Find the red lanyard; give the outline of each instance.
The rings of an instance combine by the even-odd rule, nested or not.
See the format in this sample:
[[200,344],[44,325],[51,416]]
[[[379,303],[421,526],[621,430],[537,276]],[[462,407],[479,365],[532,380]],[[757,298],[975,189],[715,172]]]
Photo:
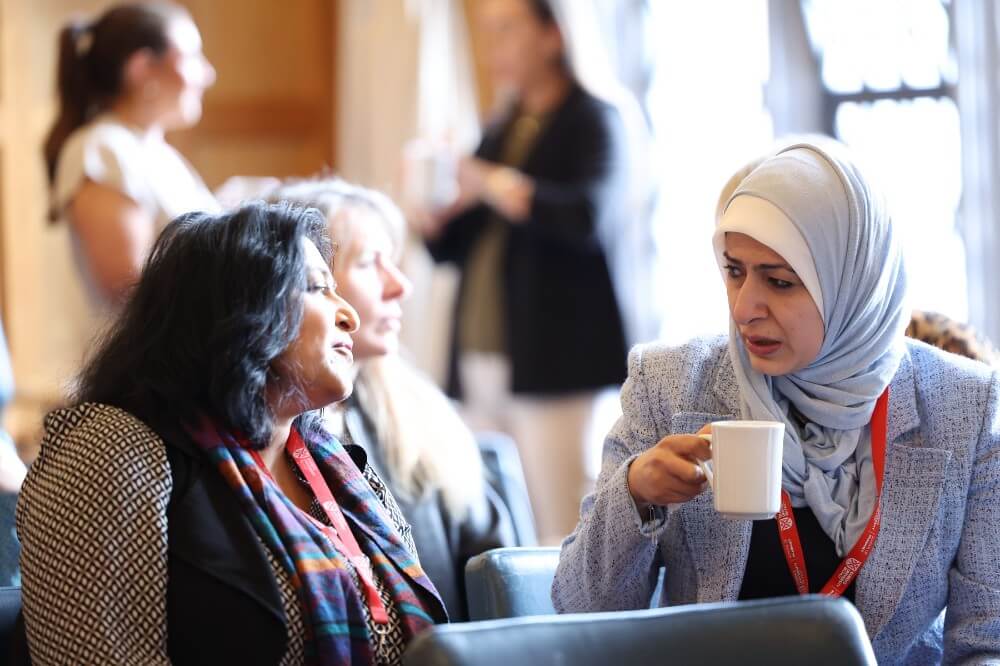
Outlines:
[[[880,528],[881,510],[881,500],[887,437],[887,415],[889,392],[888,386],[876,403],[871,422],[872,455],[876,482],[876,499],[874,509],[866,527],[850,551],[821,590],[820,594],[838,597],[849,587],[866,561],[874,546]],[[798,592],[803,595],[809,593],[809,582],[802,548],[789,494],[783,490],[781,509],[776,518],[780,539],[788,566]]]
[[[345,555],[352,564],[360,579],[372,619],[376,624],[385,625],[389,622],[388,614],[374,582],[374,575],[368,559],[363,553],[359,545],[330,489],[298,432],[292,427],[285,449],[291,456],[304,476],[317,500],[329,519],[332,526],[326,525],[306,514],[313,522],[331,541],[336,549]],[[249,451],[256,463],[270,476],[257,451]]]

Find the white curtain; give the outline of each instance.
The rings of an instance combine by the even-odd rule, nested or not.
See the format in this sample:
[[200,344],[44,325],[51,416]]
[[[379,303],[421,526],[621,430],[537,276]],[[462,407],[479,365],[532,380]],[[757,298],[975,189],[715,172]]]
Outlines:
[[337,76],[337,158],[338,170],[345,178],[395,194],[402,146],[416,131],[416,119],[413,113],[418,92],[416,63],[419,46],[419,26],[407,10],[403,0],[343,0],[339,2]]
[[[478,122],[465,19],[460,0],[340,0],[339,9],[337,170],[346,179],[385,191],[400,202],[402,158],[406,146],[416,137],[449,140],[459,149],[470,150],[478,138]],[[417,365],[441,383],[445,380],[452,309],[457,277],[452,269],[435,267],[418,239],[408,241],[402,266],[414,284],[414,292],[404,305],[403,345]]]
[[1000,341],[1000,298],[996,288],[998,271],[996,267],[1000,258],[1000,232],[997,227],[1000,215],[1000,136],[1000,49],[997,44],[1000,33],[1000,14],[995,3],[962,0],[952,5],[959,78],[957,96],[962,136],[962,169],[963,187],[958,224],[965,241],[969,296],[969,321],[994,342]]
[[[660,310],[654,283],[659,253],[651,222],[657,171],[650,147],[650,131],[642,108],[629,84],[644,79],[646,62],[641,28],[644,2],[640,0],[552,0],[552,6],[561,30],[571,69],[583,88],[593,95],[613,105],[621,115],[627,136],[631,190],[627,208],[619,217],[615,228],[601,230],[618,301],[623,314],[628,344],[656,339],[660,328]],[[630,31],[636,39],[622,40],[622,24],[635,28],[638,22],[640,29]]]
[[418,83],[417,96],[417,137],[446,140],[462,153],[470,152],[475,148],[479,138],[479,128],[475,81],[466,20],[461,0],[405,0],[407,6],[419,25]]
[[661,338],[675,344],[697,335],[724,333],[728,330],[728,312],[724,289],[711,247],[716,200],[723,185],[739,166],[770,147],[773,136],[770,118],[764,105],[764,86],[769,72],[767,0],[705,0],[696,3],[662,2],[650,1],[650,28],[657,37],[652,45],[654,68],[647,103],[655,137],[654,144],[662,168],[660,205],[655,220],[662,253],[658,282],[665,315]]

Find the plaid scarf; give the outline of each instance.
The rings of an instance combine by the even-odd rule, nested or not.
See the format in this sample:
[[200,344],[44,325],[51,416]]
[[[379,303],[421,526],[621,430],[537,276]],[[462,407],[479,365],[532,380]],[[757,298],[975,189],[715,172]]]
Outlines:
[[[307,663],[324,666],[374,663],[374,643],[363,610],[364,599],[348,568],[347,558],[256,464],[244,443],[232,434],[218,429],[213,422],[205,418],[198,428],[188,428],[188,433],[236,494],[244,512],[267,547],[290,576],[302,606],[305,625]],[[329,433],[314,430],[300,433],[347,520],[351,523],[359,544],[371,562],[372,568],[396,606],[407,641],[435,622],[416,591],[418,586],[437,595],[433,586],[388,519],[383,506],[341,443]]]

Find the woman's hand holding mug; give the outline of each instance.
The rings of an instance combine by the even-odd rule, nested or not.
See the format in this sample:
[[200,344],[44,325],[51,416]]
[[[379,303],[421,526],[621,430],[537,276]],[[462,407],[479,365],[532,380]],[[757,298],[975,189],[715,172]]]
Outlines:
[[710,459],[712,454],[710,444],[698,435],[711,433],[711,426],[707,425],[696,434],[671,435],[663,438],[657,444],[640,455],[633,461],[628,470],[628,488],[638,508],[650,505],[663,505],[686,502],[700,494],[705,488],[705,476],[698,463]]

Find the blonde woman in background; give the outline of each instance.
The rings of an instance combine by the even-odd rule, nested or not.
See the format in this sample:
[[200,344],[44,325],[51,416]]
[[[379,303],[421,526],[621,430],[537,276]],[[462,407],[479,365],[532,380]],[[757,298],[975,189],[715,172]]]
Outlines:
[[642,213],[632,208],[633,189],[643,171],[635,169],[624,113],[583,79],[588,70],[575,68],[563,14],[554,0],[483,0],[475,5],[490,82],[506,102],[491,120],[475,153],[457,160],[457,198],[417,225],[435,262],[458,268],[460,283],[451,336],[449,394],[462,399],[463,414],[474,428],[503,430],[517,441],[541,544],[559,544],[576,524],[580,499],[593,487],[600,437],[618,413],[613,394],[625,377],[629,334],[624,304],[644,291],[630,271],[613,269],[639,265],[635,256],[618,252]]
[[514,545],[514,537],[506,509],[487,483],[475,439],[441,391],[400,356],[401,301],[409,294],[412,285],[395,264],[403,242],[405,223],[399,210],[386,195],[333,178],[292,182],[271,193],[270,198],[316,207],[328,218],[331,237],[339,249],[333,270],[338,292],[358,310],[362,324],[353,334],[356,379],[354,396],[328,409],[327,423],[339,436],[365,448],[370,463],[388,483],[412,529],[412,536],[421,564],[437,588],[453,621],[468,619],[464,588],[464,565],[469,558],[491,548]]

